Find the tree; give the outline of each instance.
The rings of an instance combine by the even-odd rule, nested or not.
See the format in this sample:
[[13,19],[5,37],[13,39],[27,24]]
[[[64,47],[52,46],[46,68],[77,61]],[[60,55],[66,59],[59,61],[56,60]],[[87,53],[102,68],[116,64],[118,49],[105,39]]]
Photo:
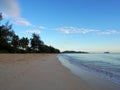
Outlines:
[[50,52],[51,53],[60,53],[60,51],[59,50],[54,48],[55,47],[49,46]]
[[19,36],[18,35],[14,35],[12,39],[11,45],[15,48],[18,48],[19,46]]
[[[0,13],[0,52],[15,53],[24,53],[28,52],[37,53],[35,52],[40,53],[57,53],[61,52],[59,50],[54,48],[55,47],[45,45],[42,40],[41,40],[39,35],[37,34],[33,34],[31,39],[30,40],[30,47],[28,47],[29,41],[29,39],[28,38],[24,38],[24,37],[19,40],[19,36],[15,34],[12,28],[12,24],[11,26],[8,21],[7,23],[3,25],[1,23],[2,18],[3,20],[2,13]],[[21,48],[23,49],[20,49]]]
[[5,48],[9,46],[11,45],[9,44],[14,34],[13,29],[12,31],[12,26],[11,24],[10,26],[8,21],[5,25],[0,26],[0,48]]
[[2,13],[0,13],[0,22],[3,18]]
[[41,41],[39,35],[35,34],[33,34],[31,40],[31,47],[35,52],[39,52],[40,51],[40,47],[45,44],[43,42],[42,39]]
[[27,48],[29,43],[29,39],[28,38],[24,38],[24,37],[19,40],[20,47],[22,47],[25,51]]

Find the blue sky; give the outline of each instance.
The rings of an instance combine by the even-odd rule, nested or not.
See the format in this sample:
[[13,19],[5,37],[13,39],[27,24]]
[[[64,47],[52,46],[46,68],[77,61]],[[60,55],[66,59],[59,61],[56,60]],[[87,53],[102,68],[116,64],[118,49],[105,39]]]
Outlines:
[[32,33],[36,33],[40,35],[41,39],[45,42],[45,44],[54,46],[62,51],[67,50],[71,50],[95,52],[102,52],[106,51],[115,52],[120,52],[120,1],[118,0],[30,0],[0,0],[1,1],[0,6],[0,11],[3,12],[4,18],[5,18],[3,22],[7,21],[8,20],[13,24],[13,28],[16,34],[17,34],[21,37],[26,37],[30,38]]

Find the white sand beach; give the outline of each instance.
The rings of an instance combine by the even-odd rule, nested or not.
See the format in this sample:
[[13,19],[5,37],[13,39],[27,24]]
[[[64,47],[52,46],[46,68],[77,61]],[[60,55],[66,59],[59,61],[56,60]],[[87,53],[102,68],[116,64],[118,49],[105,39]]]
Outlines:
[[[71,73],[67,68],[63,67],[57,58],[57,54],[0,54],[0,90],[94,90],[94,88],[81,78],[78,77]],[[98,90],[105,90],[103,87],[96,89]],[[95,87],[97,88],[96,85]]]

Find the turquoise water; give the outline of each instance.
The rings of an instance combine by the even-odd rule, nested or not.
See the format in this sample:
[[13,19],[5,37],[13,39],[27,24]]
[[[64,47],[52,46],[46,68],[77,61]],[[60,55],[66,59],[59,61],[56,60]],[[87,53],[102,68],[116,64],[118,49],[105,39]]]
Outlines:
[[108,79],[115,83],[120,84],[120,54],[61,54],[58,56],[64,58],[65,63],[66,61],[74,65],[78,66],[78,67],[91,72],[99,74],[100,76]]

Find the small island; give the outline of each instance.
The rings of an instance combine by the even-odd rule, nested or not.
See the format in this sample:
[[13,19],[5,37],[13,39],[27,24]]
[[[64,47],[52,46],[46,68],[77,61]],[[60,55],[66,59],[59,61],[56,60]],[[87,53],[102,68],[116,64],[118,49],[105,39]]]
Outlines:
[[78,51],[64,51],[61,53],[83,53],[88,54],[90,52]]
[[104,52],[105,54],[109,54],[111,52]]

